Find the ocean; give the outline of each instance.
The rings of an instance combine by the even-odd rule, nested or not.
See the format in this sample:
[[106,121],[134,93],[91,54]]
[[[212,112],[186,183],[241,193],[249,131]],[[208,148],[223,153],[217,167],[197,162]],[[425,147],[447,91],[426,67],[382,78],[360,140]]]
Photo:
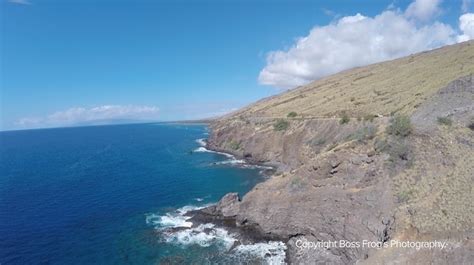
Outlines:
[[[259,167],[252,166],[229,155],[211,152],[203,147],[203,140],[209,136],[206,125],[176,124],[163,123],[82,127],[0,132],[0,264],[163,264],[266,263],[279,263],[283,261],[285,245],[280,242],[264,242],[247,245],[235,246],[236,237],[224,229],[216,227],[212,224],[203,224],[194,228],[184,213],[214,203],[228,192],[237,192],[242,196],[264,178]],[[180,228],[169,232],[169,228]]]

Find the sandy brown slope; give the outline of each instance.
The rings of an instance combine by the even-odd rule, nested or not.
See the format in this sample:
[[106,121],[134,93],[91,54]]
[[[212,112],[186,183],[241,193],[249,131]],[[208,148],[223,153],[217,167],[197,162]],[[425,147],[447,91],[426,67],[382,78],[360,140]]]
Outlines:
[[304,116],[331,117],[336,115],[342,111],[350,111],[353,115],[376,114],[388,115],[393,112],[413,113],[418,105],[453,80],[474,72],[474,40],[398,59],[349,70],[327,77],[290,91],[258,102],[235,113],[232,117],[240,116],[285,117],[289,112],[294,111]]

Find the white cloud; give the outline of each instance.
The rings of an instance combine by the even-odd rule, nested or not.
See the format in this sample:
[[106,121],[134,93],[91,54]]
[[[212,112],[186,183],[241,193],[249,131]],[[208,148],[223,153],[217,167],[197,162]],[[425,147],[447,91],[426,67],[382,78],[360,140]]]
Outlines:
[[45,117],[22,118],[16,122],[17,126],[25,128],[42,127],[65,126],[111,120],[153,120],[158,117],[159,109],[153,106],[117,105],[105,105],[101,106],[89,108],[78,107],[56,112]]
[[458,36],[458,40],[459,42],[466,41],[472,39],[474,39],[474,13],[466,13],[468,14],[463,14],[459,19],[459,27],[462,32],[462,35]]
[[267,64],[260,73],[259,80],[260,84],[270,85],[282,88],[289,88],[305,84],[311,81],[346,69],[400,57],[425,50],[431,49],[456,42],[456,32],[448,25],[437,22],[425,24],[415,22],[400,11],[394,10],[387,10],[374,17],[367,17],[360,14],[344,17],[326,26],[319,26],[312,29],[308,36],[300,38],[290,49],[270,52],[267,56]]
[[406,16],[412,18],[417,19],[422,21],[426,21],[440,14],[441,10],[439,6],[441,2],[441,0],[415,0],[415,1],[411,3],[408,7],[405,12]]
[[[286,50],[268,52],[266,65],[261,71],[258,79],[261,84],[274,86],[280,88],[292,88],[340,71],[355,67],[392,59],[454,43],[474,39],[474,13],[463,14],[459,19],[459,33],[449,25],[429,20],[441,12],[440,6],[441,0],[416,0],[409,5],[404,12],[391,6],[380,14],[373,17],[367,17],[357,13],[356,15],[343,17],[325,26],[317,26],[310,31],[309,35],[298,39],[292,47]],[[464,0],[462,9],[467,9],[470,0]]]
[[26,0],[8,0],[9,3],[15,4],[26,5],[30,5],[31,3],[30,1]]

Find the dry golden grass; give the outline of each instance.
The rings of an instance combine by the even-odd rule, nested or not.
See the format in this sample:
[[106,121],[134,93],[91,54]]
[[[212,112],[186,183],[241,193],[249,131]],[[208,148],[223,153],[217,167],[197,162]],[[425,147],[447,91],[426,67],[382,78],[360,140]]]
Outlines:
[[466,75],[474,73],[474,41],[470,41],[394,60],[348,70],[316,81],[309,84],[257,102],[229,116],[264,117],[272,118],[285,117],[291,112],[295,112],[302,118],[319,117],[337,117],[341,112],[345,111],[353,117],[361,117],[368,114],[380,114],[386,116],[393,113],[411,114],[419,104],[453,80]]

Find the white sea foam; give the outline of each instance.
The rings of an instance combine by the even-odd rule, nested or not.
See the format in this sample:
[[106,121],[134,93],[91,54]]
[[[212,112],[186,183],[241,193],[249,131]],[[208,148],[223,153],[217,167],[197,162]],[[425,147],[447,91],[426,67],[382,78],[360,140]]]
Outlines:
[[188,205],[190,206],[185,206],[180,208],[173,212],[166,213],[165,215],[160,215],[153,213],[146,215],[146,224],[154,225],[156,229],[174,228],[189,228],[194,224],[188,220],[192,217],[188,216],[185,216],[186,213],[193,210],[199,210],[207,206],[194,206]]
[[205,204],[207,205],[197,206],[191,205],[187,205],[177,209],[176,211],[182,215],[184,215],[190,211],[199,210],[207,207],[211,205],[212,204]]
[[165,232],[165,238],[166,242],[171,243],[183,245],[191,245],[195,244],[199,245],[203,247],[208,247],[214,244],[222,247],[226,250],[230,249],[236,240],[233,235],[228,233],[225,229],[220,228],[216,228],[213,224],[208,223],[206,224],[202,224],[196,227],[182,230],[174,232]]
[[227,153],[215,151],[209,150],[206,148],[202,146],[194,150],[194,152],[205,152],[214,153],[218,154],[223,155],[229,158],[235,159],[236,158],[232,155]]
[[[266,243],[260,243],[240,245],[231,250],[232,246],[238,241],[237,236],[222,228],[217,227],[212,223],[201,224],[196,227],[192,227],[193,223],[188,220],[192,217],[186,216],[188,212],[204,208],[212,204],[208,204],[203,206],[194,206],[190,205],[182,207],[176,210],[163,215],[155,214],[148,214],[146,217],[146,223],[154,226],[157,230],[161,231],[165,242],[184,246],[191,245],[198,245],[202,247],[208,247],[212,245],[220,247],[224,251],[230,251],[226,254],[231,260],[244,261],[259,259],[267,264],[284,264],[286,245],[282,242],[274,241]],[[168,229],[170,228],[182,228],[178,230]]]
[[203,147],[206,146],[207,142],[206,144],[206,139],[204,138],[200,138],[202,139],[197,139],[196,141],[199,145]]
[[263,260],[268,264],[285,264],[285,256],[286,256],[285,252],[287,248],[283,242],[279,241],[273,241],[265,243],[258,243],[245,245],[241,245],[237,246],[234,250],[235,255],[237,255],[244,259],[248,258],[257,257]]
[[247,162],[243,160],[234,159],[230,159],[232,160],[228,160],[217,162],[215,162],[214,165],[224,165],[229,164],[233,165],[238,164],[244,164]]
[[202,145],[193,151],[196,152],[205,152],[219,154],[227,157],[229,160],[213,163],[213,165],[232,165],[245,168],[250,168],[255,169],[253,168],[262,169],[273,169],[273,168],[269,166],[257,165],[248,164],[245,160],[237,159],[236,159],[234,155],[228,153],[215,151],[207,149],[205,146],[206,146],[206,139],[202,138],[195,141]]

